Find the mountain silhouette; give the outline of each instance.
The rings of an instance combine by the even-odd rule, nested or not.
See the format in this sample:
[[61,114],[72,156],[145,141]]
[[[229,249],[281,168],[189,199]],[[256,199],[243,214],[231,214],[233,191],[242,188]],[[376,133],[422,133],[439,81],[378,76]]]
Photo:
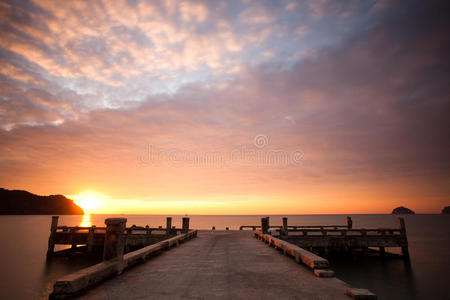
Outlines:
[[58,214],[64,215],[65,214],[71,214],[75,215],[84,214],[83,210],[71,200],[62,195],[39,196],[23,190],[8,190],[0,187],[0,215],[35,215]]

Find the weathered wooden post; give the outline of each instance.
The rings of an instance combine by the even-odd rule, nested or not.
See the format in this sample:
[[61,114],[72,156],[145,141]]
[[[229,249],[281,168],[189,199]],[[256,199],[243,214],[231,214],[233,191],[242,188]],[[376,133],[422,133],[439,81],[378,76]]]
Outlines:
[[402,251],[402,254],[404,258],[409,259],[408,241],[407,240],[406,227],[405,222],[403,218],[398,218],[399,227],[401,236],[402,236],[402,243],[401,247]]
[[93,249],[94,239],[95,225],[92,225],[89,229],[87,241],[87,251],[89,254],[92,253]]
[[[385,248],[384,246],[380,246],[379,249],[380,256],[385,256],[386,254]],[[386,237],[385,230],[380,230],[379,233],[384,239],[385,235]]]
[[188,233],[189,231],[189,217],[183,217],[182,222],[182,233]]
[[151,243],[151,231],[149,225],[147,224],[145,228],[146,232],[146,245],[150,245]]
[[71,244],[71,249],[76,249],[77,247],[77,246],[76,242],[73,241],[74,239],[75,234],[78,229],[78,226],[74,226],[76,227],[70,228],[69,233],[70,233],[69,240]]
[[124,244],[125,246],[125,250],[123,250],[127,253],[131,251],[131,247],[130,243],[127,242],[127,240],[132,241],[132,238],[133,230],[136,225],[134,223],[130,228],[126,228],[125,226],[126,235],[124,239],[125,240]]
[[287,236],[288,234],[288,219],[287,217],[283,217],[283,223],[282,230],[280,230],[280,235]]
[[121,273],[123,268],[123,257],[125,242],[124,229],[125,231],[127,219],[125,218],[109,218],[105,220],[106,227],[106,231],[104,245],[103,261],[117,261],[117,269],[118,273]]
[[166,235],[171,235],[172,233],[172,219],[171,217],[167,217],[166,222]]
[[51,224],[50,231],[51,232],[49,237],[48,244],[47,258],[51,257],[53,255],[54,251],[54,236],[56,232],[57,229],[59,216],[52,216],[52,220]]
[[352,220],[350,216],[348,216],[346,217],[347,229],[352,229]]
[[268,233],[269,225],[269,217],[264,217],[266,218],[261,218],[261,224],[262,232],[263,234],[267,234]]
[[363,255],[367,255],[368,249],[368,247],[364,245],[367,245],[368,244],[367,237],[367,233],[366,229],[361,229],[360,234],[361,232],[361,242],[363,245],[361,248],[362,253]]

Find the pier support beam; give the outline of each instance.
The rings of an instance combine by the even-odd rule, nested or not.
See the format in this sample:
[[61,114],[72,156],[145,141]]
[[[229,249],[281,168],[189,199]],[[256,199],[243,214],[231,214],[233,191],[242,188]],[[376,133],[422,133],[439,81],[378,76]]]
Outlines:
[[59,216],[52,216],[52,221],[50,229],[51,235],[50,233],[48,244],[47,258],[51,257],[53,255],[54,251],[54,234],[55,234],[57,229]]
[[105,220],[106,228],[106,233],[105,237],[104,246],[103,260],[108,261],[117,260],[118,273],[121,273],[123,266],[123,257],[125,242],[125,238],[124,231],[126,227],[127,218],[109,218]]
[[402,254],[405,259],[409,259],[408,241],[407,240],[406,227],[405,222],[403,218],[398,218],[398,221],[400,232],[401,235],[404,240],[403,244],[401,248],[402,250]]
[[352,220],[350,216],[348,216],[346,217],[347,229],[352,229]]
[[97,226],[93,225],[89,228],[89,230],[87,242],[87,251],[89,254],[92,253],[93,249],[94,237],[95,227]]
[[166,235],[171,235],[172,233],[172,217],[167,217],[166,222]]
[[269,217],[266,217],[261,219],[261,223],[262,233],[266,234],[268,233],[269,225]]
[[146,228],[146,245],[150,245],[151,241],[151,231],[149,225],[146,225],[145,230]]
[[189,221],[190,221],[189,217],[183,217],[182,222],[182,233],[186,233],[189,232]]
[[287,217],[283,217],[283,224],[281,229],[280,230],[280,236],[288,236],[288,219]]

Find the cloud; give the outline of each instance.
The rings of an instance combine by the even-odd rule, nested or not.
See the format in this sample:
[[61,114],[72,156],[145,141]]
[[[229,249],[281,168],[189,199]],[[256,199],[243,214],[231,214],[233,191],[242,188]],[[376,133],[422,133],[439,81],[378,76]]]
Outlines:
[[290,2],[285,5],[285,9],[286,11],[290,11],[295,10],[298,5],[298,2],[294,1],[292,1]]
[[243,11],[241,12],[240,17],[241,21],[245,23],[260,24],[265,24],[270,23],[274,21],[274,17],[270,13],[264,6],[259,5],[255,5],[247,8]]
[[[60,186],[72,192],[78,186],[96,185],[124,195],[131,189],[134,197],[186,198],[232,196],[237,199],[249,195],[261,198],[277,195],[286,201],[293,201],[301,195],[311,200],[325,194],[329,197],[346,186],[356,200],[364,188],[371,191],[369,197],[375,198],[377,190],[399,199],[432,199],[434,206],[440,205],[448,194],[444,186],[450,170],[448,133],[450,105],[448,99],[449,26],[444,14],[446,4],[417,1],[405,8],[400,4],[393,4],[375,14],[369,6],[363,7],[350,3],[340,6],[317,8],[312,17],[315,21],[286,21],[284,5],[279,11],[268,4],[253,12],[257,19],[249,19],[248,5],[234,6],[236,12],[231,16],[226,4],[217,11],[203,3],[122,3],[119,10],[112,8],[88,24],[83,22],[91,9],[95,15],[104,4],[97,3],[88,8],[78,4],[71,8],[40,3],[38,7],[7,7],[2,11],[8,21],[2,24],[5,34],[1,40],[0,131],[0,175],[10,187],[26,180],[30,186]],[[253,137],[258,134],[269,136],[269,144],[265,150],[302,151],[305,157],[300,166],[259,166],[244,159],[222,167],[204,167],[183,161],[175,166],[162,162],[158,164],[142,164],[138,161],[150,144],[165,151],[174,150],[228,153],[242,146],[253,149]],[[324,43],[321,38],[339,31],[334,24],[361,24],[336,42]],[[333,18],[329,12],[339,14],[351,10],[345,18]],[[401,192],[417,181],[410,194]],[[299,8],[288,13],[301,13]],[[120,18],[130,13],[130,19]],[[41,174],[38,179],[29,174]]]

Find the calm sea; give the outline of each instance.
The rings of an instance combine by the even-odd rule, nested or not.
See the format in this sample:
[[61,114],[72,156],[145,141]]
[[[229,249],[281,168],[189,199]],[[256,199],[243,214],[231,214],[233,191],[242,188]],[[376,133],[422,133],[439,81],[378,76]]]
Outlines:
[[[337,277],[356,287],[367,288],[376,293],[380,299],[450,299],[450,216],[442,215],[405,215],[411,260],[409,264],[400,259],[360,258],[330,258],[331,268],[336,271]],[[92,261],[57,258],[48,265],[45,259],[51,216],[0,216],[0,299],[47,299],[55,280],[64,275],[85,267],[96,262]],[[192,215],[191,220],[191,228],[202,229],[210,229],[214,226],[218,229],[238,229],[240,225],[259,225],[261,216],[212,216]],[[288,215],[290,225],[345,225],[345,215]],[[396,217],[391,215],[351,215],[354,228],[398,227]],[[60,216],[59,225],[104,226],[104,219],[114,215],[93,215],[89,216]],[[127,226],[135,225],[164,226],[166,216],[154,215],[119,215],[128,218]],[[281,225],[281,216],[270,216],[270,225]],[[175,227],[181,227],[182,216],[172,216]]]

